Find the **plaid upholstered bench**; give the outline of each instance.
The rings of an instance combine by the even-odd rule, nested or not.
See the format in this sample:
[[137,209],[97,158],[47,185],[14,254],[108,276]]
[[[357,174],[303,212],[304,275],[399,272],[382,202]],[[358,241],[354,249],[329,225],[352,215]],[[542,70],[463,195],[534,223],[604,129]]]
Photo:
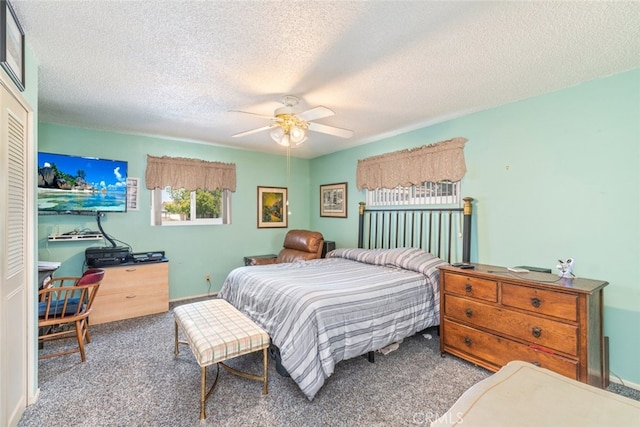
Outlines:
[[[175,323],[175,342],[174,355],[179,355],[179,344],[188,344],[192,351],[201,369],[200,419],[206,419],[205,406],[206,400],[214,389],[218,379],[220,365],[231,373],[245,378],[263,381],[263,394],[268,394],[267,373],[268,364],[267,357],[267,350],[271,339],[266,332],[225,300],[219,299],[211,299],[204,301],[182,305],[174,308],[173,312]],[[263,350],[263,374],[259,376],[239,371],[221,362],[259,350]],[[217,364],[216,377],[210,389],[206,391],[206,367],[213,364]],[[179,329],[183,334],[187,341],[179,341]]]

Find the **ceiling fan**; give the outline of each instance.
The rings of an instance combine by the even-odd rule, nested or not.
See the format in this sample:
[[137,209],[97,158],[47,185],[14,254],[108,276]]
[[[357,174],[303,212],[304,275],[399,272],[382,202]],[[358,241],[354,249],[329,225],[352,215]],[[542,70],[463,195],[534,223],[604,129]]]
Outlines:
[[292,95],[284,95],[281,101],[285,106],[276,109],[273,116],[261,115],[243,111],[233,110],[231,111],[253,115],[268,119],[272,122],[268,125],[231,135],[234,137],[240,137],[267,130],[270,130],[270,136],[277,143],[284,146],[298,146],[307,140],[307,131],[313,131],[345,138],[349,138],[353,135],[353,131],[326,125],[314,122],[316,120],[332,116],[335,114],[331,109],[323,106],[318,106],[302,112],[295,112],[300,99]]

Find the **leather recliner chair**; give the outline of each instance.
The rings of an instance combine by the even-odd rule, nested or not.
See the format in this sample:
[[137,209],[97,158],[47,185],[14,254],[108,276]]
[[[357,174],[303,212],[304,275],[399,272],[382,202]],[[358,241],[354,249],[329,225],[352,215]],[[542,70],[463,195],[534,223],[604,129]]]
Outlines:
[[286,234],[282,249],[276,258],[265,258],[255,257],[250,260],[249,265],[261,265],[279,263],[288,263],[300,260],[309,260],[321,258],[324,242],[323,236],[320,232],[305,230],[291,230]]

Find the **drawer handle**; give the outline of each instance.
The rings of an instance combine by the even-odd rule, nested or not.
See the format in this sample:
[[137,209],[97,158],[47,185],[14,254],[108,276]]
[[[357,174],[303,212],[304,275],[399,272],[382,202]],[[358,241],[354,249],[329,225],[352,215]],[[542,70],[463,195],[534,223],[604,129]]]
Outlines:
[[533,298],[531,298],[531,305],[536,308],[539,308],[541,304],[541,302],[539,298],[535,297]]
[[128,299],[132,299],[137,297],[137,295],[129,295],[125,297]]
[[128,268],[124,270],[127,272],[135,272],[136,270],[136,268]]
[[464,339],[464,343],[469,347],[471,346],[472,342],[471,338],[467,336]]
[[542,333],[542,329],[538,327],[533,327],[532,330],[532,335],[537,338],[539,338],[540,337]]
[[470,318],[473,316],[473,312],[472,309],[468,308],[466,309],[465,310],[465,315]]
[[468,284],[466,284],[465,287],[465,291],[468,293],[472,292],[472,285]]

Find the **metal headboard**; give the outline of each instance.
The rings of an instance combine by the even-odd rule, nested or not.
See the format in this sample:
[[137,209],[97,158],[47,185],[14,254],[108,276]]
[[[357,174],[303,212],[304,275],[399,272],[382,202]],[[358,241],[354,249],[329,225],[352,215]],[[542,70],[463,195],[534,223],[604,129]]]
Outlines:
[[367,249],[380,248],[418,247],[439,257],[450,263],[459,261],[470,262],[471,221],[473,198],[465,197],[463,207],[445,208],[419,208],[411,207],[389,208],[366,208],[364,202],[360,202],[359,213],[358,247]]

